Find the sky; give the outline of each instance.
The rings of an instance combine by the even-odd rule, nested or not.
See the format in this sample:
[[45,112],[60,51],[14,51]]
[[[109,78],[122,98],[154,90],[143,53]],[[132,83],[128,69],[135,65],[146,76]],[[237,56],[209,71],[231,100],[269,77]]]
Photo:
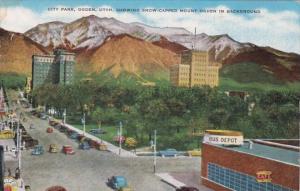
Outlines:
[[[79,18],[93,14],[99,17],[113,17],[123,22],[138,22],[157,27],[182,27],[192,32],[197,28],[197,33],[204,33],[211,35],[227,34],[239,42],[249,42],[261,46],[270,46],[274,48],[288,52],[294,52],[300,54],[300,0],[204,0],[101,0],[0,0],[0,27],[12,31],[22,33],[39,24],[52,21],[56,21],[71,22]],[[177,9],[177,12],[119,12],[115,11],[122,8],[135,9]],[[259,13],[227,13],[228,10],[255,10]],[[179,9],[198,9],[197,13],[179,12]],[[79,8],[96,8],[97,11],[79,11]],[[199,10],[216,10],[216,13],[200,13]],[[62,6],[64,8],[74,8],[76,11],[61,11]],[[110,8],[114,11],[98,11],[98,8]],[[59,8],[59,11],[54,11],[48,8]],[[224,10],[226,13],[219,13],[218,10]]]

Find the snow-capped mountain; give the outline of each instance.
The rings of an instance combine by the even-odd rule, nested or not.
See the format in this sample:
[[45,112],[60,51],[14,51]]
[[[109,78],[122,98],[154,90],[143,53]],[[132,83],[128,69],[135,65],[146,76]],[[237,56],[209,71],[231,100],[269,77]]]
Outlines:
[[25,35],[26,36],[30,38],[34,41],[40,44],[45,47],[51,46],[56,47],[62,44],[63,42],[62,33],[63,27],[67,24],[62,22],[56,21],[53,22],[45,23],[44,24],[40,24],[26,32]]
[[122,34],[129,34],[132,36],[151,42],[159,41],[161,37],[165,37],[169,41],[185,46],[189,49],[206,50],[212,50],[212,54],[214,54],[216,60],[220,61],[241,51],[245,48],[250,48],[249,44],[240,43],[234,40],[227,35],[210,36],[203,33],[196,35],[193,34],[189,31],[183,28],[171,27],[166,27],[162,28],[149,26],[141,23],[125,23],[112,18],[102,18],[92,15],[87,17],[83,17],[70,23],[54,22],[41,24],[31,29],[25,33],[25,35],[45,47],[56,47],[61,46],[72,50],[85,48],[87,49],[91,49],[99,47],[107,37]]
[[[116,68],[123,69],[130,72],[135,71],[144,71],[142,67],[146,66],[147,70],[154,69],[149,65],[160,66],[164,65],[166,67],[159,67],[160,69],[169,67],[170,63],[163,59],[188,49],[192,49],[209,51],[210,55],[214,60],[223,64],[255,63],[261,65],[273,74],[279,79],[284,79],[289,81],[300,80],[300,57],[298,54],[286,53],[273,49],[265,47],[260,47],[250,43],[241,43],[236,41],[226,34],[211,36],[204,33],[195,35],[183,28],[169,27],[155,27],[139,23],[125,23],[113,18],[101,18],[93,15],[81,18],[69,23],[55,22],[40,24],[23,34],[49,50],[56,47],[62,47],[76,52],[77,56],[77,62],[84,68],[88,67],[82,63],[88,63],[89,67],[91,71],[103,69],[107,66],[104,61],[114,64],[114,72],[118,73]],[[149,54],[139,53],[147,58],[138,57],[135,54],[141,50],[146,51],[147,48]],[[139,68],[129,70],[126,65],[135,66]],[[159,59],[153,60],[154,55],[149,52],[155,52]],[[109,60],[110,57],[116,57],[113,60]],[[126,64],[122,61],[126,57]],[[176,63],[173,59],[171,63]],[[122,42],[126,44],[121,46]],[[128,38],[133,36],[133,39]],[[131,57],[136,59],[130,59]]]

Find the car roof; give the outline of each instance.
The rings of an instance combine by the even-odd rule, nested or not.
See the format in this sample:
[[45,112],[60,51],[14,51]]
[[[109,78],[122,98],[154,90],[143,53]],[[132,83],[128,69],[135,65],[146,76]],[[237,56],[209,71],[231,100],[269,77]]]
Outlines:
[[115,179],[120,180],[125,180],[127,179],[123,176],[115,176]]

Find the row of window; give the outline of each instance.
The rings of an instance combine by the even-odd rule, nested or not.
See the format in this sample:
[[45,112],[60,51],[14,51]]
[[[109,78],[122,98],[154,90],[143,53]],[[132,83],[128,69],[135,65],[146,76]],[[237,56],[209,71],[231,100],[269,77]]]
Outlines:
[[294,191],[294,190],[284,187],[283,186],[271,183],[260,183],[256,181],[256,177],[252,176],[229,169],[213,163],[208,163],[208,179],[212,181],[222,185],[235,191]]

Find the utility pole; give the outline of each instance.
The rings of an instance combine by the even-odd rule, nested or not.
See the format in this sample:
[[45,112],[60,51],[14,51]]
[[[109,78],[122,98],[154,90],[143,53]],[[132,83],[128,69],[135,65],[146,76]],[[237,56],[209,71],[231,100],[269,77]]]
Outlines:
[[21,171],[21,160],[22,148],[22,144],[21,146],[22,142],[22,129],[20,129],[19,138],[19,153],[18,166]]
[[157,146],[156,136],[157,132],[158,131],[154,130],[154,159],[153,163],[154,173],[156,173],[156,157],[157,159],[156,152],[156,144]]
[[121,155],[122,145],[122,139],[121,141],[122,133],[122,123],[120,120],[119,127],[119,138],[118,136],[119,140],[119,155]]
[[20,142],[21,136],[20,129],[19,125],[20,127],[20,120],[18,115],[17,118],[17,147],[16,151],[17,150],[18,165],[19,171],[21,168],[21,151],[20,147],[21,141]]
[[64,117],[63,120],[64,125],[66,122],[66,107],[64,110],[63,117]]
[[85,127],[85,113],[84,111],[82,120],[83,126],[83,135],[85,135],[86,128]]

